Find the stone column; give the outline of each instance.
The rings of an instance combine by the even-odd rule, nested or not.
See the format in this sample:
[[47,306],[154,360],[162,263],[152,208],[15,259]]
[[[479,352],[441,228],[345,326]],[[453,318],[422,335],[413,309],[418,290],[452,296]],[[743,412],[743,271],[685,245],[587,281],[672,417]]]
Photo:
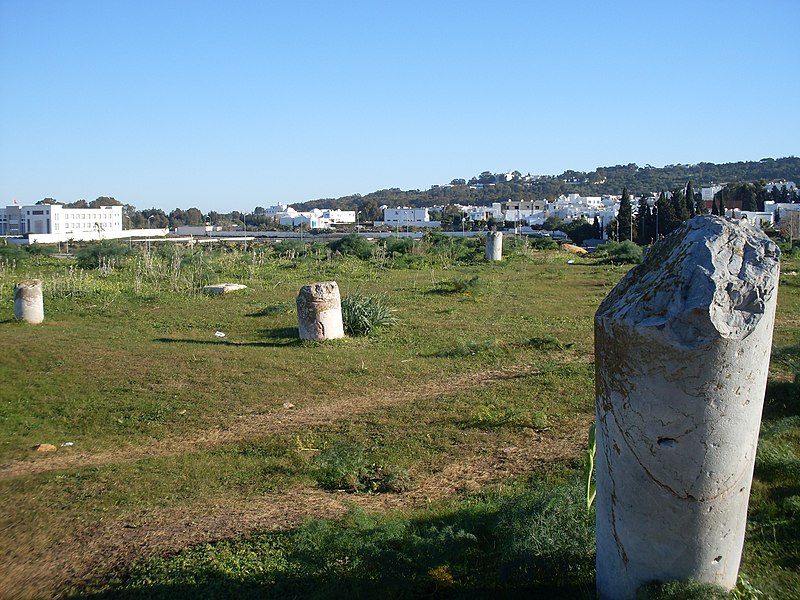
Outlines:
[[654,581],[693,579],[731,589],[735,586],[740,563],[758,434],[768,371],[779,274],[779,250],[760,230],[719,217],[699,216],[685,223],[679,230],[651,248],[644,263],[631,270],[601,304],[595,316],[597,450],[596,464],[597,492],[597,589],[600,600],[633,600],[639,587]]
[[16,319],[23,320],[32,324],[38,324],[43,322],[44,318],[43,296],[42,289],[42,282],[37,279],[32,279],[19,282],[15,285],[14,292],[14,315]]
[[487,260],[494,261],[498,261],[502,259],[502,242],[503,236],[502,232],[492,231],[487,234],[485,255]]
[[298,325],[300,338],[304,340],[327,340],[345,337],[343,325],[339,287],[335,281],[330,282],[322,282],[304,286],[300,289],[297,299]]

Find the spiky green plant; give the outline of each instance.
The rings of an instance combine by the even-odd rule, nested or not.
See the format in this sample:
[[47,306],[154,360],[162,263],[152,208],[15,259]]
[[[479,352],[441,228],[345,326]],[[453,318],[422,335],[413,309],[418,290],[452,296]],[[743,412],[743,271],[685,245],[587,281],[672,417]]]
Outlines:
[[366,336],[372,333],[377,327],[394,325],[398,321],[394,315],[394,310],[389,304],[384,296],[369,296],[358,294],[352,294],[343,298],[341,304],[343,321],[345,333],[352,336]]

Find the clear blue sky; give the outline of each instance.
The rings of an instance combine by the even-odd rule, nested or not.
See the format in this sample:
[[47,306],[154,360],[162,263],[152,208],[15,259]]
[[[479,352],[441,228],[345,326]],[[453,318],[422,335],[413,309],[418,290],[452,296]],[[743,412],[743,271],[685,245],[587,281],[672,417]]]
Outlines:
[[437,1],[306,2],[169,0],[0,0],[0,206],[51,197],[66,202],[108,195],[141,209],[153,207],[229,211],[372,191],[384,188],[421,189],[486,170],[549,174],[621,164],[717,163],[797,155],[800,141],[800,45],[795,34],[800,17],[799,0],[723,1]]

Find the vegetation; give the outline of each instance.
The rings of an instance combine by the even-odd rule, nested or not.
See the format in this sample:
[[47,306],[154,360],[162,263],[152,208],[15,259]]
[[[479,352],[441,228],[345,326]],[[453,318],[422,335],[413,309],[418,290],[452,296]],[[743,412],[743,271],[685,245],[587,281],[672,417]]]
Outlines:
[[[587,511],[586,434],[593,417],[592,322],[597,306],[628,268],[514,241],[499,264],[483,261],[482,240],[458,242],[434,234],[390,255],[373,245],[368,260],[307,242],[288,252],[285,245],[228,245],[200,250],[162,245],[92,268],[79,268],[76,260],[29,253],[23,264],[0,260],[0,303],[4,358],[0,363],[0,489],[5,508],[0,515],[0,596],[131,598],[188,597],[373,597],[376,591],[391,597],[594,597],[594,512]],[[784,259],[769,386],[751,503],[739,597],[789,598],[800,587],[798,511],[800,448],[800,356],[798,259]],[[348,297],[389,298],[399,324],[328,344],[299,343],[293,302],[301,284],[333,279]],[[11,320],[13,283],[29,276],[44,280],[46,323],[34,327]],[[241,281],[248,289],[220,297],[197,293],[202,282]],[[53,444],[55,453],[37,452],[38,444]],[[692,588],[681,597],[705,597]],[[416,261],[404,269],[398,260]]]
[[366,296],[359,294],[352,294],[343,298],[341,302],[342,315],[345,333],[354,336],[367,336],[378,328],[396,324],[397,320],[394,314],[394,310],[383,296]]

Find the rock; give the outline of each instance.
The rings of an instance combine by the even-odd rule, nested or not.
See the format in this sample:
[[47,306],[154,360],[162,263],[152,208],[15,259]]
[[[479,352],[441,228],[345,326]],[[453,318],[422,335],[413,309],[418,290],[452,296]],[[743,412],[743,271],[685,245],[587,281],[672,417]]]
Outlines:
[[210,294],[223,294],[248,288],[245,284],[225,283],[219,283],[221,284],[208,285],[203,287],[203,292]]
[[579,246],[571,244],[563,244],[559,247],[562,249],[579,255],[584,255],[588,254],[588,250]]
[[58,448],[54,445],[45,443],[43,444],[39,444],[34,447],[34,451],[42,453],[49,453],[56,452]]
[[629,272],[600,305],[595,318],[597,446],[596,466],[597,488],[597,589],[599,599],[632,600],[641,586],[652,581],[693,579],[732,589],[736,583],[746,525],[747,509],[769,362],[779,274],[779,249],[757,228],[718,217],[702,216],[691,219],[676,232],[652,247],[644,262]]
[[284,402],[282,406],[283,406],[284,409],[290,409],[295,408],[295,405],[293,403],[289,402]]

